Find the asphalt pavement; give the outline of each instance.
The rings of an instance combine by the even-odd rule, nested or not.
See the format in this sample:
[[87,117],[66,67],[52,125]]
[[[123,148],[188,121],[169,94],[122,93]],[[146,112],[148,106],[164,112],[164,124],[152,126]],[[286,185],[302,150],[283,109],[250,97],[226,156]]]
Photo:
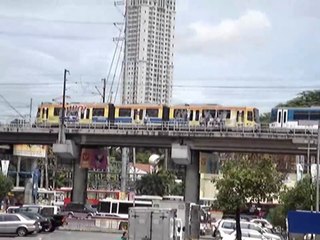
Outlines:
[[102,233],[88,232],[65,231],[60,231],[58,230],[52,233],[43,233],[30,235],[26,237],[22,237],[6,236],[0,236],[0,240],[13,239],[20,240],[116,240],[120,239],[121,235],[121,234]]

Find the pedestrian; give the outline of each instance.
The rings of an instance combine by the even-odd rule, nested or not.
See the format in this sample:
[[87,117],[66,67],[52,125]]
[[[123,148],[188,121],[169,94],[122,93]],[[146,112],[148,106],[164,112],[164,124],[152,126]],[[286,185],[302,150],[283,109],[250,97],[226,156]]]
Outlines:
[[122,240],[127,240],[127,232],[125,232],[127,231],[123,232],[121,239]]

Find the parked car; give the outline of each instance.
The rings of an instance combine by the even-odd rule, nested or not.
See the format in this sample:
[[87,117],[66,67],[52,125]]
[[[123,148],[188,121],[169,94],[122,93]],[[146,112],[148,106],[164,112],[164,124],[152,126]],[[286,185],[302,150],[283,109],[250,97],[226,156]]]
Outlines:
[[264,228],[273,229],[273,226],[268,220],[261,218],[257,219],[253,219],[249,221],[257,224]]
[[[235,229],[236,231],[236,221],[232,219],[222,219],[219,223],[219,224],[213,235],[215,237],[218,239],[223,239],[226,235],[230,235]],[[250,222],[245,221],[241,221],[240,224],[241,230],[244,229],[249,229],[258,231],[261,234],[267,239],[270,240],[280,240],[282,239],[279,235],[273,234],[267,231],[257,224]]]
[[46,218],[49,220],[50,220],[51,226],[51,228],[47,230],[51,232],[52,232],[58,227],[62,226],[65,222],[65,218],[64,216],[60,214],[60,207],[56,206],[46,205],[24,205],[20,208],[13,210],[18,213],[21,212],[28,212],[37,213]]
[[[255,230],[249,229],[241,229],[241,236],[242,240],[266,240],[266,239],[262,234]],[[234,231],[229,235],[225,235],[223,239],[224,240],[235,240],[236,238],[236,231]]]
[[90,205],[78,203],[70,203],[66,205],[66,206],[63,210],[63,214],[69,218],[84,218],[91,219],[95,214],[96,216],[96,210],[91,207]]
[[28,235],[26,234],[31,234],[39,231],[39,224],[38,222],[20,214],[4,213],[5,214],[0,214],[0,233],[3,234],[17,234],[17,235],[22,237]]
[[[40,232],[43,231],[48,232],[52,229],[52,225],[50,219],[44,217],[38,213],[30,212],[22,212],[22,210],[19,214],[23,215],[33,220],[37,220],[40,225],[40,228],[41,226]],[[53,230],[54,232],[54,229]]]

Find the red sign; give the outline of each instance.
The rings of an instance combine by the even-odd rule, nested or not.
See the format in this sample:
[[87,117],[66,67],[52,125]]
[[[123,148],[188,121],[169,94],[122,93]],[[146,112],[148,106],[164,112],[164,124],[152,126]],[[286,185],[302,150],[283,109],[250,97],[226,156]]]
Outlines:
[[103,148],[82,148],[81,155],[81,165],[80,163],[81,168],[86,168],[96,170],[101,170],[105,171],[107,167],[108,161],[108,153],[107,149]]

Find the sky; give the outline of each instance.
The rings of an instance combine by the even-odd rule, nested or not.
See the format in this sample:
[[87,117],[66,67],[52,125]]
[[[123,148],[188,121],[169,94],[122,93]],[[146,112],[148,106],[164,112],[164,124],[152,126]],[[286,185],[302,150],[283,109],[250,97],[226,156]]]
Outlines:
[[[320,1],[315,0],[177,0],[176,14],[173,91],[172,103],[215,103],[224,105],[255,106],[262,112],[269,112],[272,107],[295,97],[300,91],[320,89],[320,69],[318,65],[320,61]],[[118,74],[114,74],[115,68],[110,68],[116,46],[114,38],[119,36],[119,29],[123,21],[122,10],[124,6],[115,6],[113,0],[0,0],[0,121],[7,122],[19,116],[17,112],[23,115],[29,114],[30,101],[32,97],[32,117],[35,116],[36,106],[43,102],[60,101],[62,94],[64,68],[71,72],[67,77],[67,96],[69,102],[100,102],[101,98],[98,91],[102,91],[102,78],[109,78],[107,85],[107,93],[113,91],[113,100],[119,101],[121,94]],[[116,53],[114,62],[119,57]],[[13,106],[17,111],[13,110],[9,105]]]

